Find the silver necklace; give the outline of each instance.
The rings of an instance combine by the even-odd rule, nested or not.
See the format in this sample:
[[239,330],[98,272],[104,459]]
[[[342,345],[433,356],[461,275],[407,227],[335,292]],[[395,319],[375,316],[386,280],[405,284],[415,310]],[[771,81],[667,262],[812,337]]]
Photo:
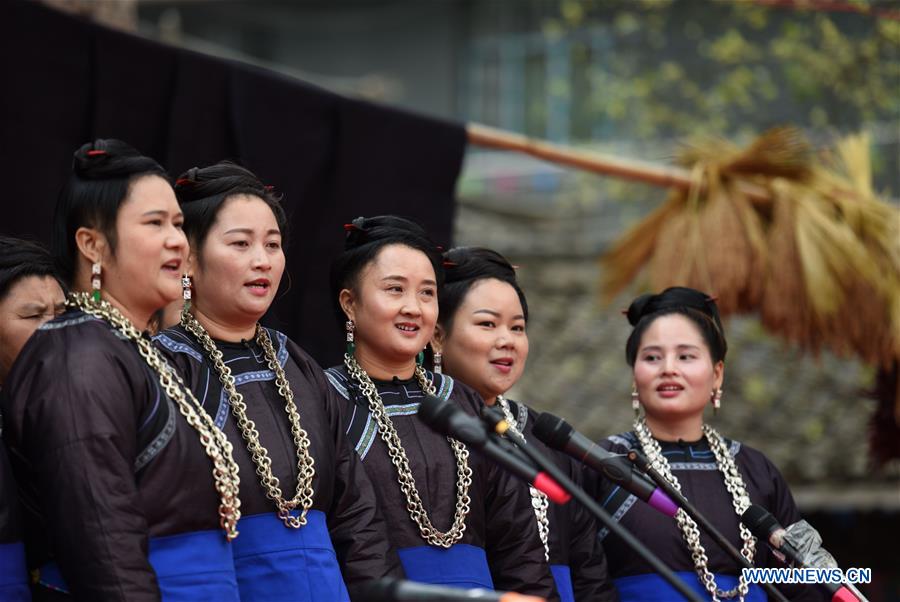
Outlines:
[[[315,475],[314,460],[310,451],[311,444],[307,433],[301,426],[300,417],[286,373],[278,361],[272,342],[266,330],[257,323],[256,330],[256,339],[263,351],[267,364],[275,376],[275,387],[283,400],[295,446],[298,472],[295,495],[290,499],[286,499],[281,488],[279,479],[274,475],[268,450],[262,445],[259,433],[253,420],[249,418],[247,405],[241,393],[237,391],[235,379],[229,367],[225,364],[223,354],[203,327],[189,311],[183,311],[180,323],[203,347],[218,376],[221,383],[229,398],[231,409],[267,497],[275,503],[279,517],[287,527],[297,529],[307,524],[307,514],[314,504],[313,480]],[[292,514],[296,508],[300,509],[299,517]]]
[[70,293],[66,306],[77,308],[90,315],[104,320],[135,344],[143,360],[157,373],[160,385],[175,403],[189,425],[197,431],[204,449],[212,462],[215,487],[220,497],[219,513],[220,525],[226,532],[226,538],[230,541],[238,536],[237,526],[241,515],[239,492],[240,487],[239,468],[233,457],[233,447],[224,434],[214,423],[190,389],[154,346],[120,311],[105,300],[96,300],[88,293]]
[[[737,598],[742,602],[749,590],[749,585],[741,574],[737,587],[730,590],[721,590],[717,587],[714,575],[709,571],[707,554],[701,543],[698,526],[683,509],[679,509],[676,515],[676,520],[691,554],[698,577],[711,596],[713,602],[719,602],[720,598]],[[740,473],[721,436],[711,427],[704,423],[702,431],[708,442],[715,458],[718,469],[723,475],[726,488],[732,496],[732,502],[737,515],[741,516],[751,503]],[[652,435],[643,417],[634,421],[634,431],[643,450],[652,466],[680,492],[681,488],[679,481],[673,474],[668,461],[662,453],[660,444]],[[743,545],[741,551],[742,556],[752,564],[755,552],[756,539],[743,524],[739,523]]]
[[[548,515],[549,501],[546,495],[532,486],[529,487],[532,500],[532,505],[537,524],[539,535],[545,550],[545,558],[549,563],[549,522]],[[515,432],[524,440],[524,436],[519,428],[516,420],[512,415],[508,400],[497,394],[496,400],[503,413],[509,429]]]
[[[468,464],[469,451],[464,444],[447,436],[456,459],[457,471],[457,490],[454,520],[450,530],[445,533],[435,528],[429,517],[418,492],[405,450],[391,419],[386,415],[385,406],[372,380],[351,354],[345,354],[344,363],[350,377],[359,383],[362,394],[368,400],[369,411],[378,424],[379,435],[387,446],[389,456],[398,473],[399,485],[407,500],[406,507],[411,519],[417,524],[423,539],[432,545],[448,548],[461,540],[466,527],[465,521],[470,507],[469,489],[472,483],[472,471]],[[423,392],[429,395],[436,395],[434,384],[427,377],[420,365],[415,367],[415,376]]]

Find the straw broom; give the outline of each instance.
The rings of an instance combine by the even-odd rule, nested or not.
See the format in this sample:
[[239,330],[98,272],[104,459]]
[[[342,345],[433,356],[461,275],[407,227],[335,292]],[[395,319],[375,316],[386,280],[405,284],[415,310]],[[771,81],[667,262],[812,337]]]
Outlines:
[[[722,314],[728,314],[759,310],[768,261],[767,239],[763,219],[771,212],[773,200],[770,191],[764,196],[747,192],[760,189],[761,177],[772,178],[788,176],[802,179],[808,174],[803,162],[809,148],[798,142],[796,132],[782,129],[767,133],[745,152],[725,141],[709,138],[697,141],[682,152],[677,160],[683,165],[692,167],[691,187],[673,190],[664,206],[666,219],[654,229],[646,221],[628,233],[602,258],[604,277],[601,288],[607,300],[624,290],[637,276],[645,264],[649,264],[650,282],[655,290],[677,285],[687,285],[716,294]],[[631,249],[643,239],[645,261],[639,261]]]
[[[868,147],[858,138],[839,145],[837,151],[845,172],[837,171],[838,164],[814,160],[797,130],[781,129],[768,132],[743,152],[722,141],[709,140],[685,150],[679,161],[686,165],[694,161],[693,187],[673,191],[659,211],[624,235],[601,260],[606,272],[601,288],[607,300],[619,293],[646,267],[654,290],[682,284],[717,294],[722,314],[759,310],[765,327],[814,352],[826,347],[843,354],[853,353],[874,365],[887,366],[900,354],[900,215],[897,210],[873,197],[869,179],[858,170],[869,163],[858,155]],[[769,190],[768,202],[748,196],[741,185],[747,180]]]

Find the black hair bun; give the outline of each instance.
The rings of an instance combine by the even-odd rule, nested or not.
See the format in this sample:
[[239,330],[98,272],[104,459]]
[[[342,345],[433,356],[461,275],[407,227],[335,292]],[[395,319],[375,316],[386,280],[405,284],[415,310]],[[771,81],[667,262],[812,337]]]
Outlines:
[[516,282],[516,274],[514,266],[510,264],[508,260],[499,253],[491,249],[474,246],[470,247],[456,247],[443,254],[443,265],[446,271],[445,283],[461,282],[486,278],[495,278],[499,280],[513,283]]
[[85,179],[107,179],[119,177],[126,177],[136,173],[153,172],[165,177],[165,170],[154,160],[141,154],[138,150],[123,141],[115,139],[98,139],[81,146],[73,155],[73,170],[76,175]]
[[698,290],[686,287],[671,287],[658,294],[645,294],[638,297],[631,303],[627,312],[629,323],[635,327],[642,317],[662,311],[679,308],[687,308],[699,311],[711,318],[722,332],[722,326],[718,309],[714,299],[708,295]]
[[367,218],[362,216],[356,218],[344,226],[346,233],[344,249],[351,250],[367,244],[389,239],[396,239],[400,242],[411,237],[422,245],[437,248],[431,241],[426,231],[418,224],[408,219],[392,215],[384,215]]
[[633,300],[626,313],[629,324],[635,327],[642,317],[652,312],[646,310],[648,306],[657,295],[651,294],[643,294]]
[[251,194],[264,198],[271,193],[253,172],[236,163],[226,160],[204,168],[193,167],[182,174],[176,179],[175,188],[176,196],[181,204],[201,200],[225,194]]

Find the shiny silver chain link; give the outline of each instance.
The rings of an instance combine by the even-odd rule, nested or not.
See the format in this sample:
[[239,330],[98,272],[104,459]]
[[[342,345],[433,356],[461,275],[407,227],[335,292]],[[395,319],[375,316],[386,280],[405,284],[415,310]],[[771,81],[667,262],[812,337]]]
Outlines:
[[[738,586],[730,590],[721,590],[717,587],[714,575],[709,571],[707,554],[701,543],[699,530],[695,521],[689,517],[683,509],[679,509],[676,515],[676,521],[690,550],[697,574],[701,582],[710,594],[714,602],[718,602],[719,598],[738,598],[742,602],[749,591],[749,586],[743,575],[739,577]],[[718,468],[723,475],[726,488],[732,497],[732,502],[737,515],[741,516],[751,503],[742,478],[733,459],[722,438],[712,427],[704,424],[702,428],[715,458]],[[634,430],[645,454],[653,467],[661,474],[680,492],[681,488],[679,481],[672,473],[668,461],[662,453],[661,446],[652,436],[643,417],[634,422]],[[755,552],[756,539],[743,523],[739,523],[741,536],[743,543],[741,555],[752,564]]]
[[94,301],[89,293],[71,293],[66,304],[81,310],[90,315],[103,319],[134,343],[143,359],[158,375],[160,384],[168,395],[176,404],[190,426],[198,432],[201,443],[212,461],[215,487],[220,496],[219,521],[229,541],[238,536],[237,525],[241,515],[239,493],[239,468],[233,457],[231,444],[204,410],[189,388],[155,348],[129,320],[107,301]]
[[[448,548],[460,541],[466,528],[465,521],[470,508],[470,499],[468,492],[472,482],[472,471],[468,464],[469,451],[464,444],[447,436],[456,460],[457,470],[455,516],[450,530],[444,533],[436,529],[428,516],[416,487],[414,477],[410,468],[407,456],[395,427],[386,413],[384,404],[372,380],[351,354],[344,354],[344,363],[350,377],[359,383],[363,396],[367,399],[370,412],[377,422],[380,436],[388,448],[388,454],[398,473],[399,485],[407,500],[406,507],[411,519],[417,524],[423,539],[431,545]],[[429,395],[435,395],[436,391],[433,383],[429,381],[422,366],[416,366],[415,376],[423,392]]]
[[[272,471],[272,463],[267,450],[261,443],[259,433],[253,420],[249,418],[243,396],[236,388],[235,380],[230,368],[224,362],[223,355],[207,332],[190,312],[184,311],[181,317],[181,325],[200,342],[214,366],[224,389],[228,395],[231,408],[251,456],[257,474],[267,497],[275,503],[279,517],[287,527],[297,529],[307,524],[306,515],[313,505],[314,491],[312,485],[315,473],[314,460],[310,452],[310,441],[307,433],[302,427],[292,391],[284,371],[278,360],[268,332],[257,323],[256,330],[256,341],[263,350],[268,365],[275,375],[275,382],[279,395],[285,400],[285,411],[289,419],[296,452],[298,473],[295,496],[290,500],[284,499],[279,480]],[[301,510],[299,518],[290,513],[299,506]]]
[[[545,550],[545,558],[549,563],[549,521],[548,517],[549,501],[546,495],[532,486],[529,487],[532,502],[532,506],[536,519],[539,535]],[[524,440],[524,435],[518,427],[517,420],[513,417],[508,401],[500,395],[495,398],[503,413],[509,429],[514,431]]]

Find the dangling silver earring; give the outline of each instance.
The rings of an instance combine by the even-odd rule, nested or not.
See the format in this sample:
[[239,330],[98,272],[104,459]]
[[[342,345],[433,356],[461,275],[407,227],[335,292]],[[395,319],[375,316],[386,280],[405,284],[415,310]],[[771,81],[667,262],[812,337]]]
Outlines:
[[192,285],[191,278],[188,274],[184,274],[182,278],[183,298],[184,302],[183,304],[182,313],[186,313],[190,310],[192,295]]
[[346,338],[346,355],[353,356],[355,352],[355,347],[354,336],[355,324],[353,320],[347,320],[345,324]]
[[436,350],[433,354],[433,360],[434,368],[433,372],[437,374],[442,374],[442,353]]
[[721,400],[723,392],[722,388],[720,387],[713,391],[713,397],[712,402],[714,415],[717,413],[721,406]]
[[639,395],[635,384],[633,384],[633,388],[631,394],[632,406],[635,416],[635,418],[639,417],[640,411],[640,404]]
[[101,300],[101,276],[102,270],[100,261],[98,260],[92,263],[92,298],[94,302],[99,303]]

